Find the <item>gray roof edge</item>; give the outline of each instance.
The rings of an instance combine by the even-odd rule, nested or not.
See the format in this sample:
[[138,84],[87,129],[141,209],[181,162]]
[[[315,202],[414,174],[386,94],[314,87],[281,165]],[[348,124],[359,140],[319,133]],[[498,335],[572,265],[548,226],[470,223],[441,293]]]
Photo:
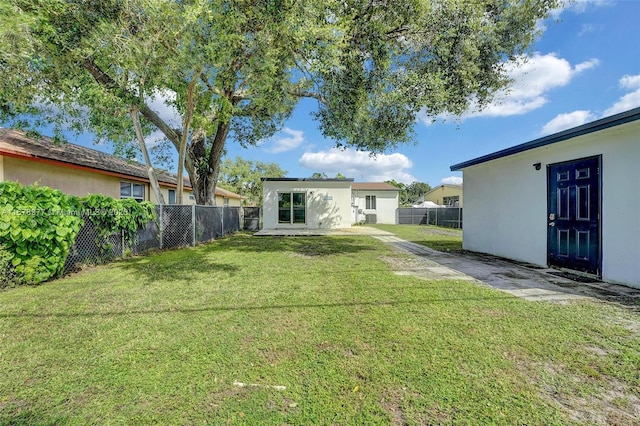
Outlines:
[[272,178],[264,177],[260,179],[263,181],[287,181],[291,182],[296,181],[319,182],[353,182],[355,178],[325,178],[327,179],[321,178],[288,178],[284,177],[282,178]]
[[640,119],[640,107],[607,117],[547,136],[543,137],[524,143],[470,160],[450,166],[450,171],[459,171],[465,168],[518,153],[563,141],[579,136],[602,130],[620,125]]

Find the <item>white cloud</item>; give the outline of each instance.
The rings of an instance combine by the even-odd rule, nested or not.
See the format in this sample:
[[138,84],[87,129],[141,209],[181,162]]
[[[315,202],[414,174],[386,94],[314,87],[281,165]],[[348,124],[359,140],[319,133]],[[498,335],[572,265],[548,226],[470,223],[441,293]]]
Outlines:
[[266,149],[272,153],[279,153],[289,151],[294,149],[300,146],[304,141],[304,135],[303,131],[296,130],[286,127],[281,130],[281,132],[272,139],[273,144]]
[[540,134],[546,135],[555,133],[584,124],[597,118],[588,110],[579,110],[569,113],[559,114],[545,125]]
[[627,90],[631,90],[631,92],[624,95],[610,107],[606,109],[600,117],[596,117],[594,114],[587,110],[579,110],[570,113],[560,114],[546,124],[542,129],[541,134],[551,134],[595,120],[597,118],[603,118],[635,108],[640,106],[640,74],[638,75],[626,75],[619,79],[619,83],[620,87]]
[[178,112],[174,107],[174,103],[176,99],[176,93],[172,91],[166,90],[161,91],[157,89],[152,96],[146,100],[149,107],[159,115],[159,117],[169,125],[173,127],[181,126],[181,118]]
[[586,12],[588,8],[593,7],[593,8],[597,7],[608,6],[615,4],[615,0],[563,0],[558,8],[552,10],[550,14],[553,19],[559,19],[561,14],[566,11],[570,11],[576,14],[581,14]]
[[456,185],[460,185],[463,183],[463,179],[462,177],[454,176],[448,176],[450,177],[443,178],[441,181],[442,184],[449,184]]
[[635,89],[640,89],[640,75],[631,76],[629,75],[624,75],[620,80],[620,86],[626,89],[634,90]]
[[392,179],[407,184],[411,183],[417,180],[408,170],[414,165],[405,155],[399,153],[371,155],[367,152],[348,149],[344,150],[333,148],[326,151],[304,153],[299,161],[300,165],[314,172],[322,172],[329,176],[333,176],[340,173],[347,177],[363,181],[381,182]]
[[583,24],[581,30],[578,34],[579,37],[596,31],[597,30],[601,29],[601,27],[600,26],[596,27],[595,25],[591,24]]
[[[513,81],[509,88],[497,93],[494,101],[482,110],[478,110],[476,105],[471,105],[470,109],[457,120],[464,120],[473,117],[501,117],[525,114],[541,107],[548,102],[547,95],[550,90],[567,85],[576,75],[599,65],[599,60],[594,58],[573,66],[565,59],[557,57],[554,53],[544,54],[537,53],[528,57],[522,57],[515,61],[505,64],[506,73]],[[419,119],[427,125],[431,124],[431,118],[420,112]],[[456,120],[454,116],[440,116],[442,120]]]
[[604,111],[603,116],[604,117],[612,115],[632,109],[640,106],[640,89],[635,91],[627,94],[622,97],[611,107]]

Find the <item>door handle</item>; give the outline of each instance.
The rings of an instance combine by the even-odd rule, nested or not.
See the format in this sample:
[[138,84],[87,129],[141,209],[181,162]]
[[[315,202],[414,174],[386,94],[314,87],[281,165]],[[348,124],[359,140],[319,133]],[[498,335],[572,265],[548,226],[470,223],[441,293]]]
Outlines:
[[550,222],[549,225],[550,227],[554,227],[555,226],[555,222]]

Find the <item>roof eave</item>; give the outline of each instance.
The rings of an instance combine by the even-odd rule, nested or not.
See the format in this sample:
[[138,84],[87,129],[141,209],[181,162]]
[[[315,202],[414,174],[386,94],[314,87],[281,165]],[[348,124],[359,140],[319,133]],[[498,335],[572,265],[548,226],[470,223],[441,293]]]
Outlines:
[[470,160],[450,166],[450,171],[459,171],[465,168],[501,158],[522,152],[556,143],[598,131],[635,121],[640,119],[640,107],[631,110],[607,117],[566,130],[521,144]]

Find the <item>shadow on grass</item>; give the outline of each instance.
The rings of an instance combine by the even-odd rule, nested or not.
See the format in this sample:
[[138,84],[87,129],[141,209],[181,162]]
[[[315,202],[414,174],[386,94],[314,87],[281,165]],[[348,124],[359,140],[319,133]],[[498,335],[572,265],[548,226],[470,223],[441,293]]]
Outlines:
[[31,410],[21,410],[15,413],[5,414],[0,411],[0,426],[29,426],[33,425],[52,426],[62,425],[69,423],[64,419],[58,419],[47,416],[43,413]]
[[253,237],[253,235],[245,233],[241,233],[225,241],[221,241],[218,250],[232,249],[241,252],[289,252],[307,256],[327,256],[339,254],[345,254],[363,252],[376,250],[372,246],[363,242],[366,237],[358,236],[273,236]]
[[429,298],[421,299],[397,300],[340,302],[328,303],[289,304],[230,306],[211,306],[195,308],[175,308],[131,310],[112,312],[53,313],[6,313],[0,314],[0,318],[71,318],[94,317],[112,317],[132,315],[144,315],[169,313],[173,314],[178,313],[183,314],[204,312],[263,311],[285,309],[317,309],[350,307],[381,306],[389,307],[411,305],[434,305],[440,303],[446,303],[466,301],[473,302],[504,300],[517,300],[513,295],[502,295],[496,292],[496,295],[486,296]]
[[[201,274],[208,274],[212,276],[219,273],[234,275],[242,269],[241,264],[250,262],[251,255],[257,253],[279,253],[288,252],[307,257],[320,257],[370,251],[376,251],[373,247],[354,237],[269,237],[255,238],[249,233],[238,233],[236,235],[202,244],[198,246],[156,251],[143,253],[135,257],[113,262],[119,268],[127,270],[134,274],[138,274],[148,281],[158,280],[187,282],[190,275]],[[224,262],[217,253],[224,253],[226,257],[230,253],[236,253],[240,256],[246,256],[248,260],[237,262]]]

